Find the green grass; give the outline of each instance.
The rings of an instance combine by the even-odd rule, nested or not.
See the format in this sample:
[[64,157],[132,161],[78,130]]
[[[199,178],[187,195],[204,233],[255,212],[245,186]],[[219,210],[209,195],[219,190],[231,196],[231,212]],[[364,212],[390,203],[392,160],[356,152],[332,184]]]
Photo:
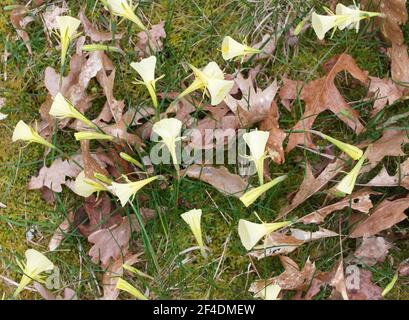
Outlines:
[[[264,199],[246,210],[236,198],[225,197],[204,183],[184,178],[179,182],[171,180],[168,188],[161,191],[156,183],[142,191],[152,198],[146,205],[158,211],[158,217],[147,224],[146,229],[159,262],[160,272],[156,270],[139,234],[133,236],[132,247],[138,252],[146,251],[137,267],[156,278],[152,282],[137,278],[128,279],[140,288],[150,287],[151,297],[163,299],[198,298],[221,299],[239,299],[252,298],[247,290],[250,283],[258,278],[255,273],[248,273],[250,263],[254,263],[262,279],[280,274],[283,269],[276,257],[251,262],[237,236],[237,223],[240,218],[254,219],[254,210],[266,221],[274,220],[281,207],[287,205],[287,196],[296,190],[303,179],[305,160],[315,163],[321,160],[312,153],[297,149],[287,155],[285,165],[269,167],[273,174],[288,173],[291,178],[269,192]],[[0,96],[6,97],[8,103],[2,112],[11,114],[8,119],[0,123],[0,201],[8,205],[7,209],[0,209],[0,274],[18,281],[20,276],[16,262],[30,246],[46,252],[50,236],[69,211],[77,210],[82,200],[66,190],[59,195],[55,206],[45,205],[37,191],[26,191],[27,183],[43,164],[43,148],[33,145],[21,149],[19,144],[11,144],[11,135],[14,125],[21,119],[30,122],[39,118],[38,110],[47,95],[42,80],[44,69],[48,66],[58,68],[58,50],[48,47],[41,22],[38,18],[28,27],[34,54],[30,59],[22,42],[14,40],[16,34],[9,22],[8,13],[0,11],[0,52],[8,51],[7,80],[0,83]],[[280,26],[287,31],[292,25],[280,25],[286,17],[301,19],[318,1],[266,1],[266,5],[237,0],[225,1],[186,0],[168,1],[142,1],[140,7],[153,25],[165,19],[167,36],[163,52],[158,55],[157,75],[167,75],[157,85],[158,92],[178,91],[182,80],[189,74],[187,63],[202,67],[212,59],[222,66],[227,65],[226,72],[232,72],[234,65],[223,62],[219,49],[223,36],[230,35],[238,39],[248,37],[249,43],[259,35]],[[335,33],[335,37],[319,45],[311,29],[299,37],[298,48],[286,48],[286,38],[280,36],[274,58],[263,64],[257,80],[261,88],[274,79],[285,76],[291,79],[307,81],[323,75],[322,64],[334,55],[345,52],[353,56],[361,68],[369,71],[369,75],[383,77],[388,75],[388,58],[377,49],[384,45],[374,31],[369,33],[363,28],[357,35],[352,31]],[[103,271],[99,266],[92,264],[87,255],[90,245],[78,233],[72,232],[57,251],[47,254],[60,269],[63,285],[75,289],[79,297],[93,300],[101,295],[96,279],[100,281]],[[109,54],[116,68],[115,99],[124,99],[127,106],[140,107],[149,105],[149,97],[143,87],[133,85],[134,73],[128,65],[137,58],[130,41],[136,41],[135,29],[128,22],[115,27],[121,32],[128,31],[120,43],[127,55]],[[375,121],[369,121],[370,102],[354,105],[360,111],[368,130],[358,138],[332,114],[326,113],[319,116],[314,128],[348,142],[360,142],[367,138],[374,139],[382,135],[377,126],[393,115],[409,111],[409,103],[399,103],[385,109]],[[309,256],[316,263],[317,269],[325,271],[331,270],[339,258],[341,250],[338,237],[308,243],[289,255],[302,266]],[[179,215],[192,208],[203,208],[202,228],[207,243],[211,250],[209,259],[205,260],[197,254],[188,255],[192,260],[185,264],[187,255],[178,254],[193,245],[194,238]],[[397,264],[409,256],[408,242],[398,241],[385,263],[370,268],[378,285],[384,287],[392,280]],[[356,101],[366,94],[365,88],[351,85],[350,78],[340,74],[337,78],[337,86],[349,102]],[[109,26],[111,18],[97,1],[87,0],[86,12],[89,19],[101,26]],[[321,191],[291,213],[290,217],[300,216],[320,207],[326,196]],[[58,135],[59,144],[66,152],[75,152],[78,146],[73,140],[71,131]],[[302,116],[297,107],[291,114],[282,108],[281,127],[288,129]],[[400,279],[391,292],[390,298],[408,299],[407,279]],[[330,217],[322,226],[337,231],[340,217],[345,221],[351,212],[345,210]],[[355,251],[355,240],[342,238],[344,259]],[[155,168],[155,173],[171,177],[174,167],[161,165]],[[10,298],[14,289],[0,281],[0,289]],[[36,231],[33,244],[26,241],[26,232],[33,227]],[[78,13],[77,1],[67,1],[74,16]],[[105,99],[96,99],[93,106],[94,113],[102,107]],[[24,291],[21,298],[40,298],[37,294]],[[103,93],[97,83],[92,81],[88,89]],[[403,159],[386,159],[385,163],[392,166]],[[387,195],[403,191],[379,189]],[[229,223],[224,220],[220,211],[232,218]],[[407,122],[403,119],[395,126],[405,126]],[[341,230],[344,235],[348,232],[344,222]],[[292,10],[285,10],[285,5],[292,6]],[[407,221],[400,228],[408,228]],[[327,292],[319,296],[325,299]],[[15,3],[10,0],[3,5]],[[125,293],[121,298],[130,298]],[[127,214],[133,214],[129,207]]]

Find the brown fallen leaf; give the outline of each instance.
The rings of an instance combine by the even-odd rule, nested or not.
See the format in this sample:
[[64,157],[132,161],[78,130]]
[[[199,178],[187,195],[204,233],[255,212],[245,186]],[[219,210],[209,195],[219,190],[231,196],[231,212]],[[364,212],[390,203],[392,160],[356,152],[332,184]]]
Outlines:
[[361,245],[358,247],[354,253],[354,255],[358,260],[360,262],[366,264],[364,265],[372,266],[379,262],[383,262],[387,255],[389,250],[393,245],[382,237],[373,237],[363,238]]
[[[263,35],[261,41],[251,46],[253,47],[253,48],[262,50],[262,52],[258,54],[255,55],[253,59],[255,61],[267,58],[270,58],[274,52],[276,48],[277,36],[279,35],[275,34],[268,34],[268,33]],[[246,56],[243,61],[248,61],[252,56]]]
[[337,160],[327,166],[318,176],[319,177],[314,177],[311,170],[311,165],[307,162],[306,166],[305,175],[304,179],[300,186],[298,191],[292,200],[289,206],[286,207],[281,210],[278,219],[279,219],[286,215],[294,209],[321,189],[343,169],[344,163],[341,159],[337,159]]
[[347,293],[350,300],[382,300],[382,288],[372,283],[372,275],[371,271],[359,268],[359,284],[358,289],[353,289],[354,286],[349,286],[352,288],[347,290]]
[[138,262],[141,254],[136,254],[132,255],[128,254],[124,259],[120,258],[120,259],[113,262],[108,268],[103,275],[102,281],[103,291],[103,295],[102,300],[116,300],[119,294],[119,289],[115,288],[118,281],[118,278],[122,277],[123,273],[123,264],[127,264],[131,266]]
[[109,174],[107,170],[93,157],[92,156],[90,150],[90,140],[83,140],[80,142],[81,146],[82,155],[83,163],[83,169],[84,167],[85,176],[91,179],[94,179],[96,173],[106,176],[110,175]]
[[338,264],[335,271],[334,276],[330,282],[330,285],[341,295],[344,300],[349,300],[349,298],[347,292],[346,283],[344,275],[343,259],[341,259]]
[[381,171],[372,179],[365,185],[370,186],[394,187],[400,186],[404,187],[409,190],[409,159],[408,159],[401,164],[399,169],[398,169],[396,174],[392,176],[388,173],[385,167],[382,167]]
[[[359,119],[359,113],[348,104],[337,89],[334,82],[335,78],[340,72],[345,71],[349,72],[354,78],[365,84],[369,83],[367,73],[361,70],[351,56],[346,54],[342,54],[333,57],[326,64],[327,73],[324,77],[311,81],[302,88],[299,98],[305,102],[305,110],[302,117],[292,129],[294,131],[302,131],[311,129],[318,115],[322,112],[329,110],[335,114],[338,118],[344,122],[357,133],[363,132],[364,127]],[[308,147],[315,148],[309,132],[301,133],[296,132],[290,133],[286,151],[289,152],[299,144],[304,144]],[[287,97],[291,97],[293,100],[297,99],[297,86],[291,83],[291,88],[287,88],[285,83],[281,90],[285,90]],[[291,96],[289,96],[290,90],[293,90]]]
[[81,20],[84,31],[86,35],[90,37],[90,39],[94,42],[100,42],[107,41],[118,40],[122,38],[122,34],[115,34],[115,38],[111,32],[102,32],[97,29],[86,16],[83,10],[81,10],[79,14],[79,19]]
[[409,261],[407,260],[399,264],[398,270],[399,274],[399,275],[404,276],[409,276]]
[[305,264],[301,271],[299,267],[291,258],[284,256],[279,256],[281,262],[284,268],[284,272],[277,276],[269,279],[254,281],[250,286],[249,291],[253,293],[257,296],[265,287],[269,285],[274,284],[278,285],[283,290],[297,290],[302,291],[306,289],[310,282],[315,272],[315,263],[313,263],[308,259]]
[[[25,27],[27,23],[24,22],[25,15],[27,14],[27,10],[25,6],[18,6],[18,8],[15,8],[11,13],[11,22],[16,31],[18,35],[23,41],[27,49],[30,56],[34,55],[33,54],[28,33],[25,31]],[[33,21],[32,17],[30,21]]]
[[152,26],[150,30],[146,31],[142,31],[137,34],[139,39],[135,48],[137,52],[140,57],[147,57],[153,55],[158,52],[162,51],[163,47],[163,41],[166,37],[166,33],[164,27],[166,21],[161,21],[160,23]]
[[305,224],[312,224],[310,223],[319,224],[324,222],[325,218],[329,215],[336,211],[339,211],[345,208],[350,208],[358,211],[364,213],[368,213],[373,206],[373,205],[369,195],[378,194],[378,193],[367,189],[363,189],[358,191],[347,197],[342,200],[330,205],[321,208],[315,211],[300,218],[298,221]]
[[396,83],[400,85],[401,89],[406,91],[408,90],[409,82],[409,60],[408,47],[403,44],[401,45],[393,44],[391,48],[388,49],[388,53],[391,59],[391,72],[392,78]]
[[290,228],[291,234],[291,236],[298,240],[300,240],[304,242],[307,242],[320,239],[337,236],[339,234],[333,231],[322,228],[319,228],[319,230],[314,232],[301,230],[301,229],[292,228],[291,230]]
[[396,224],[408,218],[407,217],[404,212],[409,206],[409,198],[407,197],[391,201],[387,199],[383,201],[378,205],[370,216],[360,223],[354,228],[350,234],[350,238],[367,237],[377,234],[382,231],[390,228]]
[[69,288],[65,288],[63,297],[59,295],[57,296],[56,296],[39,283],[35,281],[33,285],[34,287],[42,297],[46,300],[78,300],[76,293],[73,289]]
[[387,105],[391,105],[395,102],[400,99],[403,93],[394,82],[390,79],[382,79],[375,77],[369,77],[370,81],[370,85],[368,91],[368,95],[375,100],[372,111],[371,112],[371,116],[375,116],[378,113]]
[[207,183],[211,185],[219,191],[225,194],[232,196],[239,197],[250,187],[246,181],[245,181],[238,175],[230,173],[227,168],[223,167],[218,168],[207,166],[203,167],[195,164],[187,168],[182,174],[186,174],[189,178],[196,179],[200,180]]
[[57,228],[54,233],[48,245],[49,251],[54,251],[59,247],[61,243],[64,239],[71,228],[73,223],[73,214],[74,213],[70,212],[67,217]]

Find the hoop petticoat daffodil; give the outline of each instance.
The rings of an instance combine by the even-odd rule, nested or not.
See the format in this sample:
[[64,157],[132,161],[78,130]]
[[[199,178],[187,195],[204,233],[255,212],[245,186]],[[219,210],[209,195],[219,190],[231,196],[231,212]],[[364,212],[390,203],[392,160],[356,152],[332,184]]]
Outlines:
[[142,188],[146,185],[155,180],[156,180],[161,176],[156,176],[134,182],[123,183],[119,183],[113,182],[112,183],[110,187],[108,187],[109,190],[118,197],[121,203],[122,207],[124,207],[131,197],[134,195]]
[[343,142],[324,134],[318,131],[313,130],[309,130],[309,132],[313,133],[319,136],[333,144],[350,157],[355,160],[359,160],[362,156],[363,155],[363,151],[357,147]]
[[141,30],[147,30],[147,29],[139,18],[135,13],[135,10],[137,6],[132,6],[132,0],[105,0],[103,1],[107,8],[112,14],[129,20],[136,24]]
[[223,101],[234,85],[234,81],[230,80],[224,80],[224,75],[222,71],[219,67],[215,62],[211,62],[207,65],[201,70],[191,65],[190,66],[195,76],[193,83],[180,94],[177,99],[179,99],[197,90],[202,90],[211,97],[211,105],[216,105]]
[[100,183],[91,179],[87,178],[84,171],[81,171],[78,175],[75,180],[74,186],[74,190],[73,191],[77,194],[83,197],[88,197],[95,192],[108,191],[107,187]]
[[73,17],[67,16],[57,16],[56,21],[58,28],[57,34],[60,40],[61,50],[61,65],[65,65],[65,62],[68,49],[71,42],[74,39],[78,36],[77,30],[81,23],[81,21]]
[[118,278],[118,281],[115,288],[126,292],[130,294],[140,300],[148,300],[148,298],[143,295],[140,291],[125,280],[121,278]]
[[260,185],[263,185],[264,177],[263,179],[264,167],[264,159],[266,158],[266,154],[265,150],[266,146],[269,136],[269,132],[255,130],[248,133],[243,133],[243,138],[250,150],[250,156],[244,156],[253,161],[254,161],[257,171]]
[[54,267],[54,264],[44,255],[36,250],[32,249],[28,249],[25,253],[26,260],[24,264],[17,260],[19,267],[23,270],[23,275],[17,288],[14,294],[15,297],[18,296],[21,291],[32,281],[43,282],[43,278],[40,274],[47,271],[51,271]]
[[157,108],[158,106],[158,102],[156,94],[156,87],[155,85],[158,80],[164,77],[164,75],[160,76],[160,77],[155,79],[155,69],[157,60],[155,56],[153,56],[143,59],[139,62],[134,62],[130,64],[133,69],[139,74],[143,81],[138,81],[135,83],[145,85],[151,97],[154,107]]
[[346,20],[338,25],[338,29],[342,30],[346,28],[351,28],[349,29],[355,28],[356,32],[359,32],[360,21],[364,19],[379,16],[381,16],[381,13],[373,12],[363,11],[359,9],[359,5],[352,5],[347,7],[339,2],[336,7],[336,15],[343,16],[347,16]]
[[291,224],[291,221],[287,221],[275,223],[254,223],[240,218],[238,226],[238,231],[240,239],[242,243],[246,250],[250,250],[265,236],[272,232],[285,227]]
[[89,120],[80,112],[66,99],[65,99],[61,93],[57,93],[55,97],[49,112],[50,115],[58,119],[74,118],[82,122],[86,125],[92,128],[98,128],[93,122]]
[[193,209],[189,211],[182,214],[181,213],[181,218],[188,224],[200,248],[202,256],[207,257],[204,244],[202,236],[201,223],[202,210],[200,209]]
[[18,140],[25,141],[31,143],[31,142],[38,143],[50,148],[57,149],[54,145],[50,143],[45,139],[38,134],[34,129],[27,125],[24,121],[20,120],[17,124],[13,132],[12,139],[13,142],[20,141]]
[[238,42],[229,36],[227,36],[223,39],[222,46],[222,55],[223,59],[227,61],[232,59],[236,57],[243,57],[250,54],[256,54],[262,52],[261,50],[253,48]]
[[244,195],[240,197],[240,201],[247,207],[248,207],[258,199],[261,195],[274,186],[283,181],[287,178],[287,175],[283,175],[274,179],[271,181],[260,186],[252,189],[244,194]]
[[343,193],[344,194],[350,194],[352,193],[356,183],[357,178],[359,174],[366,159],[368,153],[371,148],[371,146],[369,146],[365,152],[365,153],[359,160],[351,171],[337,184],[336,189],[338,191]]
[[152,131],[162,138],[162,142],[167,148],[170,153],[175,167],[179,177],[179,166],[176,151],[176,142],[182,139],[180,136],[182,127],[182,122],[175,118],[167,118],[159,121],[154,124],[152,128]]
[[80,131],[82,132],[77,132],[74,134],[75,138],[77,141],[88,140],[107,140],[111,141],[115,139],[115,137],[106,134],[89,131]]

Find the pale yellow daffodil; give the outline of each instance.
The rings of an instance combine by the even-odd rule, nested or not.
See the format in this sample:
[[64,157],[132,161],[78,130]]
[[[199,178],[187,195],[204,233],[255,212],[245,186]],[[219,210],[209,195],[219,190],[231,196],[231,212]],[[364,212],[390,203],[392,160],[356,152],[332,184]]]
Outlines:
[[346,28],[350,29],[355,28],[356,32],[359,32],[360,21],[364,19],[378,16],[382,15],[380,13],[374,12],[363,11],[359,9],[359,5],[352,5],[347,7],[339,2],[336,7],[336,15],[343,16],[347,17],[344,22],[338,23],[338,29],[342,30]]
[[150,56],[150,57],[143,59],[139,62],[135,62],[131,63],[131,67],[139,74],[143,81],[136,82],[136,83],[145,85],[151,97],[154,107],[157,108],[158,106],[158,102],[156,94],[156,82],[160,79],[164,77],[162,76],[155,79],[155,69],[157,60],[155,56]]
[[216,105],[222,102],[230,91],[234,85],[234,81],[224,80],[224,75],[222,71],[219,67],[215,62],[211,62],[201,70],[191,65],[191,69],[192,69],[195,76],[195,79],[192,84],[181,93],[178,97],[179,99],[197,90],[202,90],[211,97],[211,105]]
[[260,186],[252,189],[248,191],[243,195],[240,197],[240,201],[247,207],[248,207],[258,199],[261,195],[274,186],[283,181],[287,178],[287,175],[283,175],[274,179],[271,181]]
[[280,222],[276,223],[254,223],[240,218],[238,227],[238,231],[240,239],[243,245],[248,251],[252,249],[263,237],[277,230],[285,227],[291,224],[291,221]]
[[81,21],[75,18],[68,16],[57,16],[56,21],[58,28],[57,34],[60,40],[61,50],[61,65],[65,65],[66,56],[68,51],[69,46],[72,40],[77,37],[77,30],[81,23]]
[[54,264],[44,255],[36,250],[32,249],[28,249],[25,253],[26,259],[25,264],[18,261],[19,267],[23,270],[23,275],[19,284],[19,285],[14,293],[14,296],[18,296],[19,293],[32,281],[43,282],[43,278],[40,274],[44,272],[50,271],[54,268]]
[[261,50],[253,48],[238,42],[229,36],[227,36],[223,39],[222,46],[222,55],[223,59],[227,61],[232,59],[236,57],[243,57],[250,54],[256,54],[262,52]]
[[202,236],[201,223],[202,210],[200,209],[193,209],[189,211],[182,214],[181,213],[181,218],[188,224],[201,250],[202,256],[206,258],[206,253],[204,244]]
[[257,171],[260,185],[263,185],[264,177],[263,179],[264,169],[264,161],[266,157],[266,153],[265,150],[266,146],[269,136],[269,132],[255,130],[248,133],[243,133],[243,138],[250,150],[250,157],[247,157],[253,161],[254,161]]
[[152,131],[162,138],[162,142],[167,148],[170,153],[175,167],[179,177],[179,166],[176,151],[176,142],[182,139],[180,137],[182,126],[182,122],[175,118],[167,118],[159,121],[154,124],[152,128]]
[[81,171],[78,175],[75,180],[74,187],[74,192],[79,195],[83,197],[88,197],[92,195],[92,194],[96,192],[98,193],[102,191],[108,191],[107,187],[100,183],[91,179],[87,178],[84,171]]
[[118,197],[121,203],[122,207],[124,207],[131,197],[135,194],[142,188],[146,185],[159,178],[159,176],[156,176],[134,182],[123,183],[119,183],[113,182],[109,188],[112,192],[114,194]]
[[319,40],[323,40],[325,37],[325,35],[328,31],[337,27],[339,19],[340,18],[334,15],[320,15],[314,12],[312,14],[312,26]]
[[75,118],[82,122],[89,127],[96,128],[96,126],[93,122],[89,120],[80,112],[66,99],[64,97],[61,93],[57,93],[55,97],[49,112],[50,115],[58,119]]
[[359,160],[351,171],[340,181],[336,187],[336,190],[343,193],[344,194],[350,194],[352,193],[356,183],[357,178],[361,170],[368,153],[371,147],[369,146],[366,151],[365,153]]
[[17,124],[13,132],[12,139],[13,142],[19,141],[25,141],[31,143],[31,142],[38,143],[50,148],[56,149],[56,147],[38,134],[34,129],[27,125],[24,121],[20,120]]
[[312,130],[308,131],[319,136],[333,144],[350,157],[355,160],[359,160],[362,156],[363,155],[363,151],[357,147],[343,142],[334,138],[333,138],[318,131]]
[[88,140],[107,140],[111,141],[115,139],[113,136],[101,133],[89,131],[80,131],[82,132],[77,132],[74,134],[75,138],[77,141]]
[[116,285],[116,289],[124,291],[130,294],[136,298],[140,300],[148,300],[140,291],[125,280],[121,278],[118,278],[118,281]]
[[132,0],[104,0],[105,5],[106,3],[107,8],[112,14],[126,19],[131,21],[137,25],[141,30],[147,30],[147,29],[142,22],[139,17],[135,14],[135,10],[137,6],[133,6],[132,4]]

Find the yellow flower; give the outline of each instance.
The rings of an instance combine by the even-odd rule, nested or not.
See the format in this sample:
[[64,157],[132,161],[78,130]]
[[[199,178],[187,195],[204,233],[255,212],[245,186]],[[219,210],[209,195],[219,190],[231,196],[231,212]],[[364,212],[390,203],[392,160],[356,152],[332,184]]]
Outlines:
[[274,179],[271,181],[260,186],[252,189],[247,192],[242,196],[241,195],[240,199],[245,206],[248,207],[257,200],[258,196],[259,197],[268,190],[274,186],[281,182],[287,178],[287,175],[283,175]]
[[36,250],[32,249],[28,249],[25,253],[26,259],[26,263],[20,263],[18,260],[18,263],[24,274],[20,282],[18,287],[14,293],[14,296],[16,296],[33,280],[39,282],[43,282],[42,276],[40,274],[44,272],[52,270],[54,267],[53,263],[46,257],[41,253]]
[[206,253],[204,244],[202,236],[201,223],[202,210],[200,209],[193,209],[189,211],[182,214],[181,213],[181,218],[188,224],[201,250],[203,257],[206,257]]
[[337,190],[345,194],[351,194],[355,186],[356,181],[359,174],[366,159],[366,156],[370,147],[368,147],[365,153],[359,160],[352,170],[340,181],[336,187],[336,191]]
[[15,142],[19,140],[24,141],[38,143],[47,146],[47,147],[56,149],[56,147],[50,143],[45,139],[38,134],[34,129],[27,125],[24,121],[20,120],[17,124],[14,130],[12,138],[12,141]]
[[176,142],[181,139],[180,135],[182,126],[182,122],[175,118],[166,118],[168,119],[163,119],[155,123],[152,128],[153,132],[162,138],[164,144],[170,152],[172,160],[179,176],[179,166],[176,151]]
[[324,134],[320,132],[313,130],[309,131],[327,140],[333,144],[353,159],[355,160],[359,160],[362,156],[363,155],[363,151],[357,147],[343,142]]
[[276,223],[260,223],[262,224],[255,223],[242,219],[239,220],[238,230],[239,236],[242,243],[246,250],[250,250],[265,236],[269,234],[274,231],[287,226],[292,222],[288,221]]
[[143,170],[144,168],[144,166],[137,160],[132,157],[128,154],[123,152],[120,152],[119,156],[126,161],[127,161],[135,165],[141,169]]
[[318,39],[323,40],[325,36],[326,33],[330,30],[337,27],[338,20],[339,22],[339,17],[332,15],[328,16],[324,15],[320,15],[314,12],[312,14],[312,26],[318,38]]
[[224,80],[224,75],[222,71],[219,67],[215,62],[211,62],[202,70],[201,70],[191,65],[191,67],[195,76],[195,79],[192,84],[181,93],[178,98],[179,99],[197,90],[204,90],[205,93],[210,95],[211,99],[211,105],[216,105],[223,101],[234,85],[234,81]]
[[115,138],[112,136],[101,133],[94,132],[88,131],[83,131],[81,132],[77,132],[74,134],[75,138],[77,141],[86,140],[109,140],[111,141]]
[[56,21],[58,28],[58,35],[60,39],[61,51],[61,65],[65,65],[66,56],[70,43],[77,35],[77,30],[81,23],[78,19],[68,16],[57,16]]
[[123,264],[123,269],[127,270],[139,276],[150,279],[150,280],[154,280],[154,278],[147,274],[132,266],[127,264]]
[[136,24],[141,30],[147,30],[147,29],[139,18],[135,13],[134,11],[135,11],[136,6],[132,7],[132,1],[124,0],[106,0],[103,2],[105,2],[108,8],[112,14],[129,20]]
[[55,97],[52,105],[49,112],[50,115],[58,119],[75,118],[82,122],[88,126],[93,128],[97,128],[95,124],[89,120],[80,112],[66,99],[65,99],[61,93],[57,93]]
[[357,6],[353,5],[348,7],[342,4],[338,3],[336,7],[336,15],[345,16],[345,21],[338,24],[338,29],[342,30],[346,28],[351,28],[349,29],[355,28],[356,32],[359,32],[360,21],[367,18],[375,17],[380,15],[380,13],[363,11],[359,10],[359,5]]
[[275,284],[271,284],[267,286],[255,295],[255,297],[257,297],[261,298],[265,300],[278,300],[278,296],[281,291],[281,287],[279,285]]
[[101,191],[108,191],[108,190],[105,186],[98,182],[93,180],[86,177],[84,171],[80,172],[75,181],[74,186],[74,192],[79,195],[84,197],[88,197],[95,192],[99,193]]
[[256,130],[248,133],[243,133],[243,138],[246,143],[249,147],[250,151],[250,159],[255,163],[259,179],[260,185],[263,185],[264,161],[266,157],[265,153],[265,149],[269,136],[269,132]]
[[119,278],[117,283],[116,286],[117,289],[127,292],[135,297],[140,300],[148,300],[138,289],[133,286],[128,282],[127,281],[122,279],[123,278]]
[[229,36],[227,36],[223,39],[222,46],[222,53],[223,59],[227,61],[232,59],[236,57],[242,57],[249,54],[256,54],[261,52],[261,50],[249,47],[238,42]]
[[115,194],[118,197],[120,201],[122,206],[124,207],[131,197],[135,194],[142,188],[146,185],[155,180],[159,178],[159,176],[155,176],[135,182],[121,183],[112,182],[110,189],[114,195]]
[[155,86],[156,82],[164,76],[164,75],[156,79],[155,78],[155,69],[157,60],[155,56],[151,56],[151,57],[143,59],[139,62],[135,62],[131,63],[131,67],[140,75],[143,81],[136,83],[140,83],[144,84],[147,88],[152,100],[154,107],[157,108],[158,104],[157,98],[155,90],[156,90]]

